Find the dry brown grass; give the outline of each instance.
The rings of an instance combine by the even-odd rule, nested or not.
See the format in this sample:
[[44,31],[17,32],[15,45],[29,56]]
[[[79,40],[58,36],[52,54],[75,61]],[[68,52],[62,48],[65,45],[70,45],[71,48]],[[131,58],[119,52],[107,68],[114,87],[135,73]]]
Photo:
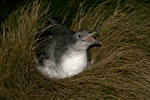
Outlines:
[[115,9],[107,8],[106,5],[109,1],[103,3],[89,9],[89,11],[85,12],[81,8],[85,6],[81,4],[81,5],[75,19],[73,20],[72,29],[75,30],[85,27],[91,30],[95,29],[99,30],[98,34],[95,37],[100,40],[101,40],[103,44],[101,48],[93,48],[91,51],[93,60],[95,58],[95,62],[93,66],[81,73],[73,77],[59,80],[53,79],[49,79],[43,76],[36,70],[33,58],[32,46],[34,42],[34,36],[38,28],[42,26],[42,24],[38,25],[38,20],[47,12],[47,8],[44,13],[40,13],[40,5],[38,2],[34,2],[35,6],[28,9],[23,9],[16,12],[12,14],[6,22],[2,24],[3,28],[3,36],[1,40],[2,42],[0,52],[0,56],[1,74],[0,83],[1,81],[0,90],[0,98],[5,99],[21,99],[39,99],[45,100],[56,99],[82,99],[87,100],[104,99],[108,100],[117,99],[123,99],[128,100],[132,99],[141,100],[146,100],[150,98],[150,35],[150,23],[149,21],[150,17],[148,13],[150,5],[142,5],[134,6],[134,4],[125,4],[124,8],[119,6],[119,1]]

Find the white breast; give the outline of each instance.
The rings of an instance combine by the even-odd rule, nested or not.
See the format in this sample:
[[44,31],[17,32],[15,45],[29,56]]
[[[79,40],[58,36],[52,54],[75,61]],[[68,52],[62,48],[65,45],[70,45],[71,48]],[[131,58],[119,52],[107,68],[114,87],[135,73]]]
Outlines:
[[73,52],[65,54],[62,56],[60,66],[62,69],[64,73],[65,71],[66,77],[70,76],[75,75],[83,71],[87,66],[87,56],[86,51],[80,52],[82,51],[78,52]]
[[81,51],[79,52],[66,52],[66,53],[62,55],[61,60],[59,65],[57,65],[53,62],[49,60],[45,60],[44,66],[40,66],[40,64],[38,68],[44,75],[51,77],[59,78],[63,78],[75,75],[81,72],[86,69],[87,65],[87,56],[86,51],[82,52]]

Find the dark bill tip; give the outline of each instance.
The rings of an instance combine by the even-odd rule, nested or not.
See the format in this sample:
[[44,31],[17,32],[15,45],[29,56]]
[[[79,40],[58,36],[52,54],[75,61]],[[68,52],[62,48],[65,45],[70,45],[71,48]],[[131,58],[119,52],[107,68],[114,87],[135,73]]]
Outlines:
[[96,45],[100,46],[101,48],[102,42],[101,41],[97,41],[97,40],[93,43]]

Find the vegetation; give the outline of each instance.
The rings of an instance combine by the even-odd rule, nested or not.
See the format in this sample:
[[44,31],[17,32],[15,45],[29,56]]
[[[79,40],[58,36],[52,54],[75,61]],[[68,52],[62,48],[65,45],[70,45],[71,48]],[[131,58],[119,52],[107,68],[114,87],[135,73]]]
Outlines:
[[39,29],[45,25],[46,21],[43,16],[48,15],[52,15],[49,11],[51,6],[50,4],[42,6],[44,5],[37,0],[32,3],[26,4],[10,14],[6,20],[1,24],[0,45],[0,67],[1,65],[0,74],[0,98],[5,100],[16,99],[39,99],[45,100],[54,99],[83,99],[87,100],[104,99],[108,100],[117,99],[124,99],[131,100],[129,99],[144,100],[150,98],[150,27],[150,14],[149,12],[150,4],[142,2],[136,1],[134,2],[124,1],[113,2],[109,0],[95,4],[87,7],[85,2],[80,4],[77,12],[73,12],[77,15],[70,20],[71,25],[65,24],[69,17],[68,11],[62,20],[62,23],[67,26],[74,30],[78,30],[82,28],[87,28],[90,30],[98,30],[98,33],[94,36],[102,42],[102,48],[95,48],[91,49],[92,57],[95,60],[94,65],[83,72],[73,77],[59,80],[55,79],[50,79],[41,75],[36,69],[36,65],[34,61],[33,51],[35,42],[34,38]]

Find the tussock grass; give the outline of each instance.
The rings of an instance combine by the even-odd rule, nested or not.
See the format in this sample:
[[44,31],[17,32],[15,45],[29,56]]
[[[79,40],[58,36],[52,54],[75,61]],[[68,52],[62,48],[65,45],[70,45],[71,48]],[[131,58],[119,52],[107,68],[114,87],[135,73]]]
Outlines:
[[140,4],[135,6],[134,4],[126,3],[122,6],[120,6],[120,2],[116,3],[115,7],[112,9],[109,5],[110,1],[108,0],[104,2],[92,7],[87,11],[83,11],[85,5],[81,4],[75,18],[72,23],[71,29],[76,30],[83,28],[87,28],[91,30],[95,29],[99,32],[94,36],[98,39],[102,41],[102,48],[95,48],[91,49],[92,57],[95,61],[94,65],[88,69],[81,73],[73,77],[59,80],[53,79],[49,79],[41,75],[36,69],[36,65],[34,62],[32,49],[35,41],[34,38],[35,34],[37,33],[39,28],[44,26],[45,22],[41,22],[42,16],[46,14],[49,7],[41,12],[41,3],[36,1],[32,4],[24,7],[11,14],[5,22],[1,25],[3,30],[0,40],[1,41],[0,48],[0,60],[1,72],[0,83],[1,81],[0,90],[0,98],[5,99],[42,99],[47,100],[52,99],[90,99],[88,100],[97,99],[138,99],[136,100],[149,99],[150,97],[150,53],[150,31],[149,26],[150,24],[149,19],[150,17],[148,13],[150,5],[146,4]]

